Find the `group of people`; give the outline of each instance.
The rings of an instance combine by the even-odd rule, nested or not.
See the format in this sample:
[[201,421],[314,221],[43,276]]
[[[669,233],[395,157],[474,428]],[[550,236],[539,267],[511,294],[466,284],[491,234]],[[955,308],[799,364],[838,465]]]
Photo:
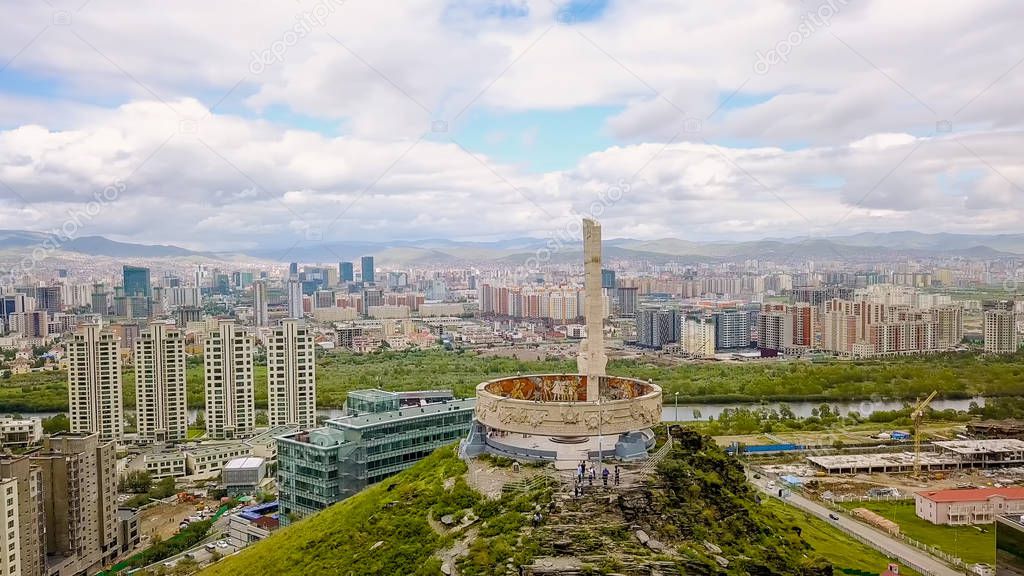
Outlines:
[[[578,498],[582,496],[584,491],[584,481],[589,481],[589,486],[593,486],[597,478],[597,473],[596,468],[593,463],[588,467],[586,461],[581,461],[576,468],[576,473],[574,489],[574,497]],[[606,467],[603,467],[601,474],[603,485],[607,487],[612,472]],[[614,468],[614,483],[616,486],[620,484],[620,470],[618,464]]]

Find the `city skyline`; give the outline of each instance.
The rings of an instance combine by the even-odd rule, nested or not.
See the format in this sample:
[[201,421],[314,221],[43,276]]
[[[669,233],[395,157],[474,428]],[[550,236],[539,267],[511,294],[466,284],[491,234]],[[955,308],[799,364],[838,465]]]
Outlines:
[[[1009,1],[971,5],[922,3],[919,10],[878,2],[767,3],[754,9],[736,4],[684,8],[598,0],[467,3],[422,1],[413,8],[324,0],[253,12],[243,5],[178,11],[156,18],[158,11],[112,12],[101,3],[75,7],[62,1],[26,7],[23,17],[0,24],[0,195],[15,208],[0,214],[0,229],[60,230],[76,212],[75,235],[101,234],[119,241],[178,244],[191,249],[242,250],[261,243],[287,246],[351,239],[549,237],[580,216],[598,217],[621,237],[726,240],[777,236],[779,230],[812,236],[870,231],[1014,232],[1021,220],[1021,169],[1012,153],[1022,143],[1022,116],[1013,98],[1024,82],[1019,65],[1021,12]],[[138,47],[141,38],[175,52],[174,66],[167,64],[165,51]],[[232,21],[245,33],[219,34]]]

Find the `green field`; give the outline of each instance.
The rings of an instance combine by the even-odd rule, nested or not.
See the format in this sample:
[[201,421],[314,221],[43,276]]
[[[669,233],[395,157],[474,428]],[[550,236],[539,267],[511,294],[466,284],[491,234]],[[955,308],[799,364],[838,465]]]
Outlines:
[[[736,363],[700,363],[668,367],[635,360],[611,361],[607,370],[613,374],[653,380],[663,386],[667,397],[678,392],[680,402],[828,401],[885,398],[914,400],[938,388],[943,398],[965,398],[977,395],[1006,397],[1024,395],[1024,354],[990,359],[966,353],[901,359],[813,364],[804,362]],[[575,372],[575,360],[526,361],[439,350],[399,352],[390,351],[361,355],[343,351],[323,355],[318,361],[318,406],[340,408],[349,390],[376,387],[392,390],[451,388],[460,396],[471,395],[476,384],[495,377],[534,372]],[[66,376],[62,371],[13,376],[0,382],[0,412],[64,411],[67,407]],[[203,372],[198,358],[191,359],[187,372],[189,406],[203,406]],[[255,373],[257,407],[266,407],[266,367],[257,365]],[[127,370],[124,379],[125,406],[134,406],[134,376]]]
[[897,523],[903,534],[918,541],[933,545],[945,552],[959,557],[968,563],[985,563],[994,566],[995,556],[995,532],[992,525],[976,527],[967,526],[955,527],[934,525],[916,516],[913,501],[894,501],[892,502],[871,502],[845,503],[844,507],[851,509],[861,507],[875,512]]
[[[829,560],[835,567],[837,576],[843,575],[842,568],[865,571],[876,575],[883,572],[889,561],[883,554],[850,538],[825,522],[774,499],[770,499],[764,505],[785,521],[802,529],[801,535],[812,547],[817,552]],[[917,575],[918,573],[901,565],[900,575]]]

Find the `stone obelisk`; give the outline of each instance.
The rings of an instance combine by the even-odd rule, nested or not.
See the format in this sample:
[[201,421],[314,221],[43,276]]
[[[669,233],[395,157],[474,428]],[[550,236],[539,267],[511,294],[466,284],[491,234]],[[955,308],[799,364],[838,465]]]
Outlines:
[[607,357],[604,350],[603,333],[603,302],[601,284],[602,259],[601,254],[601,225],[596,221],[585,217],[583,221],[583,235],[585,286],[585,296],[584,313],[586,324],[586,337],[581,343],[577,362],[579,373],[587,376],[587,401],[595,402],[599,399],[600,378],[606,374]]

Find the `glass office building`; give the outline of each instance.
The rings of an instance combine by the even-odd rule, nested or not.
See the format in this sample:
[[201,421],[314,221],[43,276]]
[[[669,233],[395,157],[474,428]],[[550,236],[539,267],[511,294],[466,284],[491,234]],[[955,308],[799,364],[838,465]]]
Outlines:
[[[451,392],[444,392],[444,398],[433,393],[417,405],[402,407],[407,393],[398,394],[375,390],[351,392],[347,408],[350,415],[326,421],[325,427],[277,437],[278,463],[278,481],[281,523],[285,524],[323,509],[411,466],[438,448],[458,441],[467,435],[473,421],[475,399],[449,400]],[[442,401],[429,402],[434,397]]]
[[1024,517],[1016,516],[997,516],[996,521],[996,563],[995,572],[996,576],[1024,576]]

